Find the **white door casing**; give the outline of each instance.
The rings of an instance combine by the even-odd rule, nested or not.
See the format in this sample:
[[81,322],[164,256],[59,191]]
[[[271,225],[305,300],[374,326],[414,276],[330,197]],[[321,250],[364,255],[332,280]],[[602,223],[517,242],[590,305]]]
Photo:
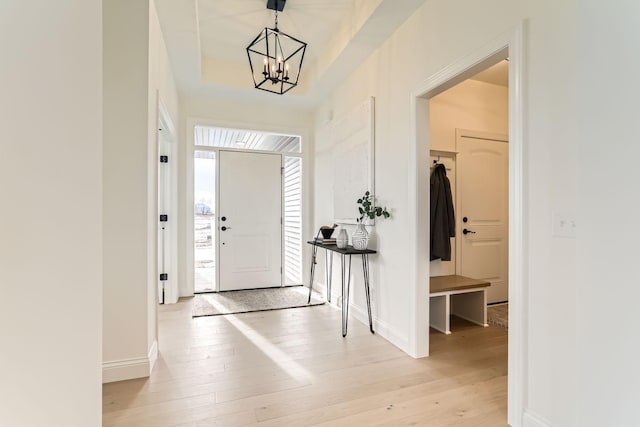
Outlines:
[[526,392],[530,384],[527,374],[527,349],[526,344],[528,311],[526,301],[527,278],[526,273],[527,259],[525,250],[527,221],[525,213],[525,191],[528,181],[524,173],[524,153],[528,143],[523,137],[524,110],[523,81],[524,59],[526,52],[523,34],[526,21],[520,21],[514,26],[484,45],[477,48],[467,55],[437,70],[415,88],[411,98],[411,128],[413,132],[410,142],[413,154],[409,163],[409,227],[416,233],[410,233],[409,252],[415,255],[410,260],[410,286],[413,303],[408,306],[410,319],[409,330],[408,353],[415,357],[429,356],[429,253],[428,236],[429,222],[425,220],[429,213],[428,169],[429,137],[429,99],[503,59],[509,58],[509,252],[509,301],[508,380],[507,423],[515,427],[521,427],[525,410]]
[[485,133],[457,130],[456,136],[457,168],[456,207],[457,264],[456,269],[460,275],[492,282],[487,291],[487,303],[508,301],[508,181],[509,165],[508,140],[506,136]]
[[221,150],[219,154],[219,206],[217,220],[219,236],[219,265],[220,291],[281,286],[282,202],[282,156],[272,154],[225,151]]

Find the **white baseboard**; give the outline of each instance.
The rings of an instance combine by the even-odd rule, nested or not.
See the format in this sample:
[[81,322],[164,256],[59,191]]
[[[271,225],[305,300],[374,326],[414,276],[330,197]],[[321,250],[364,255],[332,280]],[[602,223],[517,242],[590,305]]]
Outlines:
[[[375,317],[375,314],[373,320],[374,331],[388,341],[409,355],[409,346],[408,339],[405,335],[393,328],[385,322]],[[351,303],[350,302],[349,311],[349,317],[352,317],[368,326],[369,324],[368,317],[368,313],[366,309]],[[341,310],[342,298],[340,294],[334,294],[332,291],[332,302],[328,304],[334,309]]]
[[148,377],[150,370],[149,357],[142,357],[140,358],[134,358],[105,362],[103,364],[102,382],[107,383],[131,379],[138,378]]
[[103,362],[102,367],[102,380],[103,384],[113,382],[146,377],[150,376],[151,371],[156,363],[158,355],[158,348],[157,341],[154,341],[148,354],[146,357],[132,358],[113,361]]
[[[397,331],[385,322],[373,316],[373,324],[375,333],[381,336],[403,351],[408,354],[409,343],[407,337]],[[359,321],[368,326],[369,325],[368,314],[366,309],[353,304],[350,304],[349,310],[351,315]]]
[[525,410],[523,416],[523,422],[522,427],[552,427],[551,423],[543,417],[529,410]]

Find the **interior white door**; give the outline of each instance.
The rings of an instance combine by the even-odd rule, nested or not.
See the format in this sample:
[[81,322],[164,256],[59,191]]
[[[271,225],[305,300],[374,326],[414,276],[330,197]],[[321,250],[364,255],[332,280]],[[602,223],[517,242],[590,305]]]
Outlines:
[[177,240],[177,230],[174,224],[177,201],[175,183],[175,146],[170,135],[167,130],[160,130],[158,136],[158,149],[159,153],[158,176],[158,235],[157,239],[158,251],[157,267],[158,271],[158,302],[164,304],[177,303],[179,296],[176,277],[177,267],[176,250]]
[[507,138],[498,138],[494,136],[483,137],[475,133],[471,136],[459,132],[456,140],[457,152],[457,206],[456,219],[457,227],[456,234],[458,242],[457,269],[460,275],[488,281],[492,283],[487,292],[487,302],[508,301],[508,147]]
[[219,246],[219,262],[220,291],[281,286],[282,196],[281,156],[270,154],[220,151],[219,162],[219,208],[218,212]]

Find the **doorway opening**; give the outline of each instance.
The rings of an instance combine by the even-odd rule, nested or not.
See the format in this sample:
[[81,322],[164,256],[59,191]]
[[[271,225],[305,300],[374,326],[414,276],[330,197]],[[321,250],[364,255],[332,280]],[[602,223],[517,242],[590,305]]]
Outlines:
[[193,189],[194,293],[200,293],[302,284],[302,163],[301,140],[300,136],[205,126],[194,126]]
[[[487,303],[495,305],[508,303],[508,291],[509,157],[508,153],[509,107],[508,60],[504,59],[441,93],[429,99],[430,153],[431,180],[435,180],[437,166],[442,165],[437,172],[449,182],[452,226],[446,230],[440,230],[444,224],[441,220],[431,224],[431,238],[430,277],[451,276],[469,278],[490,285],[477,292],[477,297],[486,298]],[[454,300],[463,298],[457,293],[451,293],[451,313],[481,325],[506,326],[508,312],[502,308],[494,307],[488,311],[488,319],[482,311],[480,318],[470,319],[457,309]],[[446,206],[433,198],[435,194],[432,187],[432,216]],[[435,315],[432,311],[430,322],[433,327]],[[443,253],[442,245],[446,243],[447,254]],[[435,301],[431,298],[432,308]]]
[[[495,384],[506,389],[508,371],[507,356],[508,340],[507,321],[489,324],[487,314],[494,316],[503,312],[487,308],[487,303],[505,303],[508,299],[509,149],[509,114],[508,59],[502,59],[428,100],[431,181],[430,202],[431,208],[430,230],[431,238],[429,278],[430,288],[430,343],[434,344],[431,353],[435,356],[456,345],[466,349],[470,354],[481,355],[495,372]],[[436,229],[444,224],[436,216],[442,205],[441,198],[434,198],[439,178],[449,180],[451,197],[447,204],[453,214],[445,234]],[[497,405],[491,416],[506,421],[506,399]],[[446,238],[449,245],[444,252],[437,244],[437,236]],[[444,280],[450,280],[450,286],[441,287]]]
[[415,303],[412,307],[412,317],[415,327],[411,336],[411,350],[415,357],[428,356],[430,347],[430,278],[431,274],[429,241],[430,229],[430,200],[427,184],[430,178],[430,151],[437,142],[432,140],[430,118],[430,100],[440,94],[502,60],[509,59],[508,118],[509,159],[508,186],[509,190],[508,201],[508,296],[509,302],[507,372],[507,420],[510,425],[520,425],[519,419],[523,410],[524,393],[527,387],[525,371],[526,359],[524,320],[526,316],[525,295],[525,258],[524,232],[525,226],[524,203],[524,161],[522,79],[523,61],[522,25],[503,34],[490,43],[478,49],[434,74],[414,91],[412,108],[413,112],[415,163],[412,167],[415,179],[415,207],[416,237],[412,242],[415,248]]

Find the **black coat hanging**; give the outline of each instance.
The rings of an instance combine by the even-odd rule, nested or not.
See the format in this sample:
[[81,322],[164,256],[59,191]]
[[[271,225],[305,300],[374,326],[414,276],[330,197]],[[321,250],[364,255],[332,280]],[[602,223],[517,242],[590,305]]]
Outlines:
[[432,172],[430,180],[430,218],[431,222],[430,229],[430,260],[441,259],[445,261],[451,261],[451,247],[450,238],[455,236],[455,217],[451,189],[449,180],[446,175],[446,167],[442,164],[436,164]]

